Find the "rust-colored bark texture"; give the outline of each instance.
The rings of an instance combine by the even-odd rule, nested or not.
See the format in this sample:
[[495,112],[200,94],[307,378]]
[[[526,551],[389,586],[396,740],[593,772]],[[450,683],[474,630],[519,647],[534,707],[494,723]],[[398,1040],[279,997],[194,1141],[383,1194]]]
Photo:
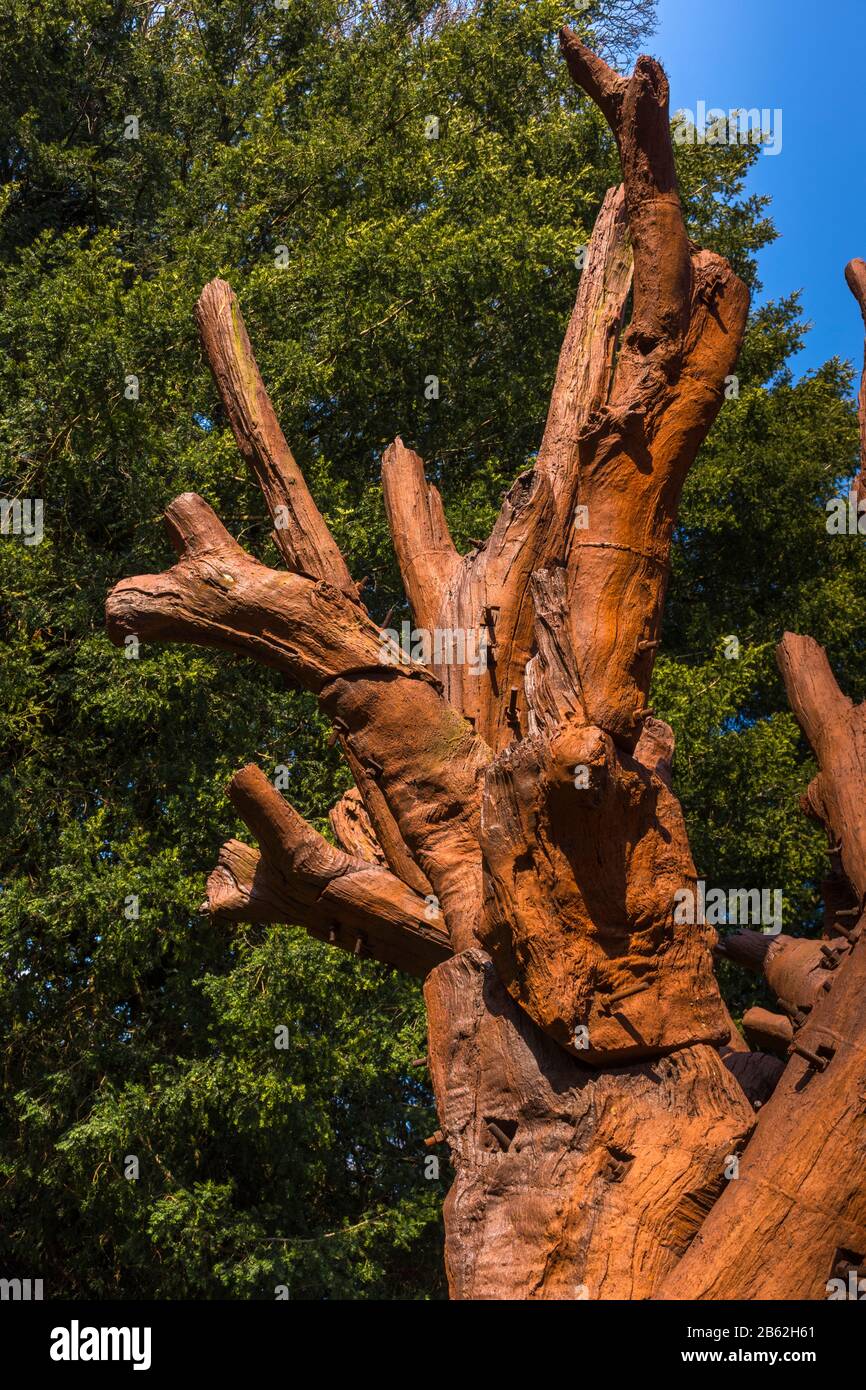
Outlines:
[[[862,1266],[866,1250],[866,948],[861,917],[866,891],[866,712],[841,694],[823,651],[809,637],[786,634],[777,655],[790,703],[820,768],[802,807],[827,828],[835,867],[821,942],[744,931],[724,938],[727,958],[765,977],[779,1009],[754,1008],[745,1018],[746,1043],[732,1024],[714,975],[715,930],[676,907],[698,888],[682,811],[672,785],[673,732],[648,707],[679,500],[686,474],[720,407],[745,333],[749,293],[724,259],[689,242],[676,186],[665,73],[647,56],[624,78],[564,29],[561,52],[573,79],[602,111],[619,148],[623,185],[608,192],[595,227],[561,355],[536,464],[511,487],[488,539],[461,557],[421,458],[397,438],[382,458],[384,503],[416,628],[462,639],[483,661],[453,662],[434,639],[427,662],[404,657],[367,613],[347,565],[314,502],[272,411],[232,288],[218,279],[205,286],[196,309],[201,340],[240,451],[260,483],[286,570],[270,570],[242,550],[201,497],[181,495],[165,515],[178,560],[168,572],[121,580],[106,602],[110,637],[198,643],[252,656],[317,695],[356,781],[329,816],[337,848],[308,825],[255,766],[238,771],[227,792],[258,845],[228,842],[209,878],[205,910],[230,919],[296,923],[329,946],[371,957],[425,980],[431,1081],[455,1176],[445,1208],[447,1274],[454,1299],[821,1299],[831,1276]],[[866,265],[852,261],[848,283],[866,313]],[[866,472],[866,386],[860,395]]]

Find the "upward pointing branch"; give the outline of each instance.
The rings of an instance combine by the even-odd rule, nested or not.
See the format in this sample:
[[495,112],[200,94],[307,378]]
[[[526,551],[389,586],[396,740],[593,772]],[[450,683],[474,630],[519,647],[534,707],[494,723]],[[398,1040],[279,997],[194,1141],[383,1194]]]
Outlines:
[[545,429],[536,464],[536,472],[548,475],[563,536],[568,533],[568,512],[577,476],[579,435],[592,414],[607,404],[612,380],[615,351],[632,282],[632,257],[626,217],[623,185],[608,190],[594,227],[576,299],[560,353]]
[[[574,478],[575,492],[559,499],[560,515],[567,519],[569,504],[578,503],[565,557],[568,580],[565,610],[586,716],[626,747],[633,748],[649,713],[648,696],[668,576],[670,545],[682,486],[697,451],[724,400],[724,389],[742,340],[748,307],[748,291],[721,257],[690,247],[678,194],[669,121],[668,85],[662,68],[650,57],[640,56],[630,79],[619,76],[565,28],[560,41],[573,80],[599,105],[616,139],[622,167],[625,209],[634,260],[633,318],[624,334],[610,392],[584,421],[578,418],[570,431],[555,420],[544,451],[561,435],[559,474]],[[613,204],[607,207],[609,252],[617,250]],[[605,350],[615,328],[604,320]]]
[[358,593],[341,553],[313,499],[279,425],[258,368],[235,294],[227,282],[215,278],[204,287],[194,310],[202,344],[241,453],[256,476],[275,524],[275,540],[290,570],[326,580],[355,600]]
[[423,461],[418,454],[406,448],[399,436],[385,451],[382,462],[382,484],[390,529],[407,594],[417,626],[433,630],[439,622],[445,591],[460,562],[460,556],[451,539],[438,489],[425,481]]
[[811,813],[824,822],[841,857],[841,864],[860,904],[866,903],[866,807],[862,790],[866,781],[866,707],[856,705],[841,692],[825,652],[812,638],[786,632],[777,649],[777,660],[791,708],[818,761],[820,771],[810,786],[804,802]]
[[691,278],[690,254],[677,185],[669,123],[669,86],[663,70],[654,59],[641,55],[629,80],[617,74],[565,27],[560,41],[572,78],[599,106],[615,137],[622,166],[627,214],[634,255],[634,308],[628,337],[644,356],[661,345],[669,352],[679,350],[688,325]]

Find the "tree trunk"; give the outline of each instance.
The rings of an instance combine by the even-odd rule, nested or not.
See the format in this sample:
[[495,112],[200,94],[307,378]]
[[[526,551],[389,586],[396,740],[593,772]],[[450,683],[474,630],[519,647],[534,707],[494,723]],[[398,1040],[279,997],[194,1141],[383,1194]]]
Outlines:
[[[398,439],[383,456],[384,501],[415,625],[429,636],[429,661],[412,660],[372,620],[278,427],[230,286],[211,281],[196,307],[202,343],[240,449],[262,486],[287,572],[271,571],[241,550],[202,499],[184,494],[166,512],[179,561],[167,573],[121,581],[106,603],[110,636],[200,643],[250,655],[318,695],[357,783],[330,813],[338,850],[303,821],[255,767],[237,773],[228,792],[260,849],[229,841],[208,881],[207,910],[232,919],[298,923],[325,942],[426,978],[431,1079],[456,1178],[445,1205],[446,1259],[453,1298],[821,1297],[834,1270],[859,1266],[866,1248],[866,1014],[860,920],[866,891],[866,714],[842,697],[819,647],[788,635],[779,653],[791,702],[822,768],[804,803],[829,829],[835,866],[823,943],[742,934],[724,943],[728,957],[766,975],[783,1011],[754,1010],[746,1021],[753,1052],[734,1029],[712,972],[716,933],[680,906],[697,898],[697,877],[671,775],[673,735],[648,706],[679,497],[690,465],[721,405],[744,333],[749,294],[724,260],[688,242],[674,173],[665,73],[646,56],[621,78],[565,29],[561,44],[572,76],[607,117],[619,149],[624,183],[602,205],[561,354],[538,460],[511,488],[488,540],[460,557],[421,459]],[[862,305],[865,280],[855,265],[848,278]]]

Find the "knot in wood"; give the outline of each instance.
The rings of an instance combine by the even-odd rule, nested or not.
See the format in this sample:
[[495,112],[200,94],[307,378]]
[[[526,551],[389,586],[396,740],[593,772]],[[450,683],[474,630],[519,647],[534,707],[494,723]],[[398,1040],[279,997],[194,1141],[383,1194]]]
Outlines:
[[339,600],[340,596],[340,592],[338,588],[329,582],[324,580],[318,580],[315,586],[315,592],[317,596],[328,602],[335,602]]

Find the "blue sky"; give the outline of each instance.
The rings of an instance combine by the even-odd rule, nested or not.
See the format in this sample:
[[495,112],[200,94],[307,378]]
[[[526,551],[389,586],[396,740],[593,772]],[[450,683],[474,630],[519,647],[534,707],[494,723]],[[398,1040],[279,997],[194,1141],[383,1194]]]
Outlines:
[[776,298],[800,288],[805,317],[814,324],[804,349],[792,362],[797,376],[834,355],[853,360],[859,374],[863,356],[863,329],[859,311],[843,280],[844,264],[855,255],[866,259],[866,104],[863,100],[866,51],[866,0],[830,0],[825,6],[800,0],[658,0],[659,26],[646,46],[664,65],[671,83],[671,109],[695,110],[700,99],[709,107],[782,108],[782,147],[778,155],[761,154],[749,181],[749,190],[772,195],[771,214],[780,236],[759,256],[762,298]]

